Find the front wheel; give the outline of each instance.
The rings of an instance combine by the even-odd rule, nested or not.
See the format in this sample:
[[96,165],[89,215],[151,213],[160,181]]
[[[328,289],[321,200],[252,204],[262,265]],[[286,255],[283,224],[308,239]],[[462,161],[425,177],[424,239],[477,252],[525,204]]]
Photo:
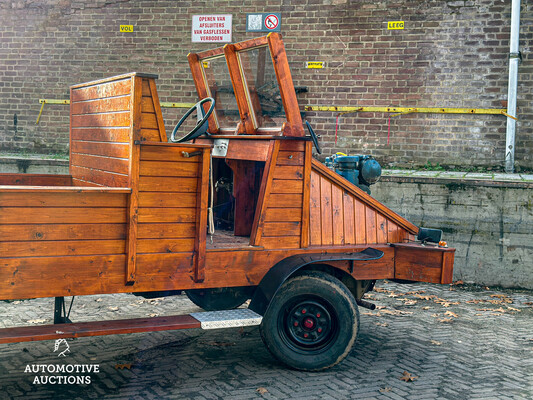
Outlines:
[[322,370],[332,367],[344,359],[352,349],[357,336],[359,324],[359,314],[356,302],[352,294],[339,280],[325,273],[312,271],[288,280],[283,284],[274,297],[265,314],[261,326],[261,336],[270,352],[279,360],[291,367],[299,370],[314,371]]

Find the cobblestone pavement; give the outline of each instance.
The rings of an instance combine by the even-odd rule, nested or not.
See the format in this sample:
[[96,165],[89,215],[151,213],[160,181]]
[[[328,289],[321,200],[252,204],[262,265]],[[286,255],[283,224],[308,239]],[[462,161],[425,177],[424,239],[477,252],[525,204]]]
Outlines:
[[[261,342],[258,327],[212,331],[193,330],[83,338],[69,341],[70,351],[65,358],[58,358],[53,341],[1,345],[0,368],[0,399],[248,399],[252,398],[281,399],[533,399],[533,292],[490,290],[459,285],[453,287],[424,284],[404,285],[381,282],[370,297],[379,307],[373,311],[361,309],[361,327],[355,349],[343,363],[325,372],[309,373],[290,370],[272,358]],[[71,316],[74,321],[188,313],[199,310],[183,296],[148,301],[130,294],[76,298]],[[99,364],[99,373],[88,374],[91,383],[83,385],[46,385],[34,383],[35,377],[49,374],[25,372],[26,366],[34,364],[60,365],[69,364]],[[10,326],[31,323],[50,323],[53,302],[50,298],[12,303],[0,302],[1,325]]]

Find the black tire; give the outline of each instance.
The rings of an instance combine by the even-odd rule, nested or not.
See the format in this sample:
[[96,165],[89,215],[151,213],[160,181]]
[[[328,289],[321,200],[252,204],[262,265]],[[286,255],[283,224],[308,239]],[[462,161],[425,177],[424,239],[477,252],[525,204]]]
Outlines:
[[194,289],[185,291],[188,298],[196,305],[207,311],[215,311],[233,309],[240,306],[252,296],[255,287],[230,287],[228,288]]
[[272,355],[280,361],[295,369],[307,371],[318,371],[332,367],[344,359],[350,352],[355,342],[359,328],[359,313],[356,301],[350,291],[337,279],[326,273],[314,271],[310,271],[290,279],[283,284],[274,297],[265,314],[260,328],[262,339]]

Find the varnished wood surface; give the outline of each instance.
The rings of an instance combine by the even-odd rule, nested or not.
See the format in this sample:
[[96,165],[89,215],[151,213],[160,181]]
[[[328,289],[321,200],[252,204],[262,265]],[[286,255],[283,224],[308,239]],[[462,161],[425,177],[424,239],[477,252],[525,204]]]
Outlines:
[[72,186],[72,179],[71,175],[36,174],[3,173],[0,173],[0,185],[16,185],[37,186]]

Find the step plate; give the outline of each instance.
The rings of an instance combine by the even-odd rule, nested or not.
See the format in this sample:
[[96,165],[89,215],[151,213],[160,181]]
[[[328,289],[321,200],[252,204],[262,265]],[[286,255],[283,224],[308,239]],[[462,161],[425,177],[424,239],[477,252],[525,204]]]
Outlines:
[[192,313],[189,315],[201,322],[201,329],[214,329],[238,327],[260,325],[262,320],[262,316],[248,309],[235,309],[233,310],[213,311],[196,313]]

